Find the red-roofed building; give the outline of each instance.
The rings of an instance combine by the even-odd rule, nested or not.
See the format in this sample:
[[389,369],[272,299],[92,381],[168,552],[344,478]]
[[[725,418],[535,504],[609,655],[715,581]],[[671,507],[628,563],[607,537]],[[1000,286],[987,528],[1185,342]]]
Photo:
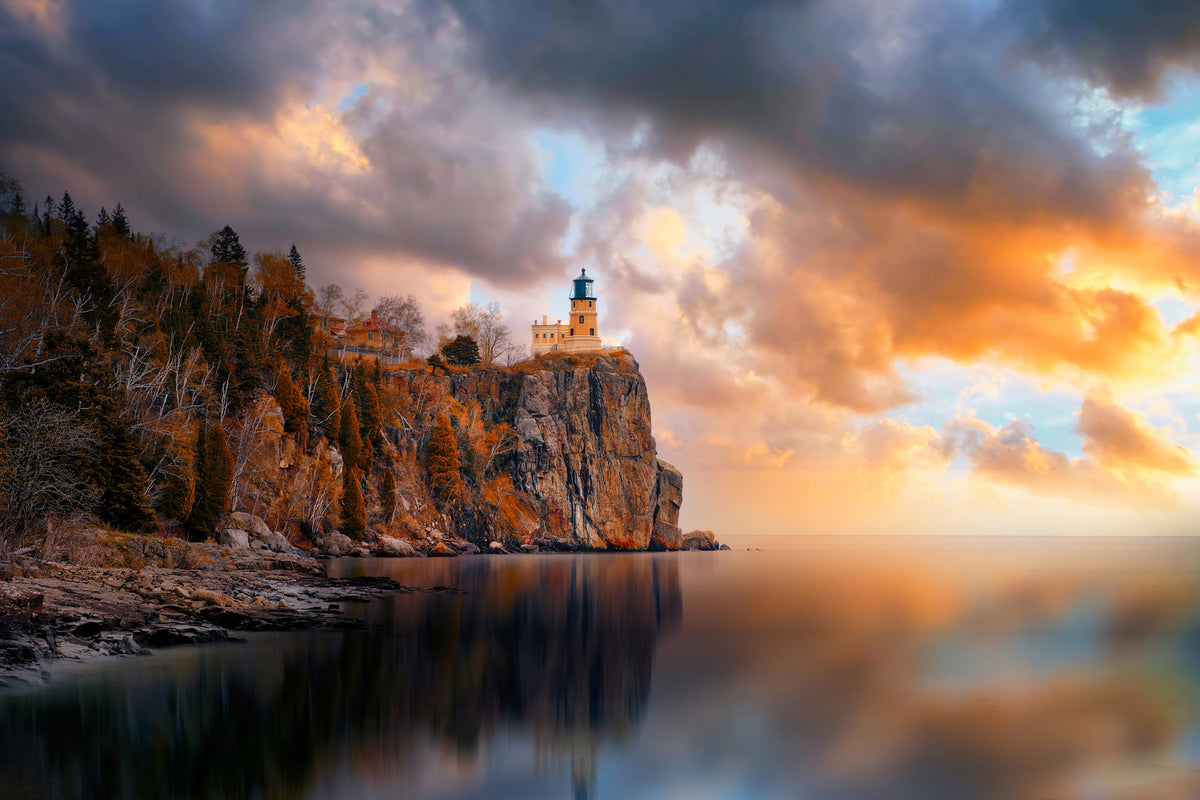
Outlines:
[[379,318],[374,310],[370,316],[346,327],[337,348],[341,357],[360,355],[370,359],[381,359],[390,364],[400,363],[411,357],[413,348],[403,341],[403,331]]

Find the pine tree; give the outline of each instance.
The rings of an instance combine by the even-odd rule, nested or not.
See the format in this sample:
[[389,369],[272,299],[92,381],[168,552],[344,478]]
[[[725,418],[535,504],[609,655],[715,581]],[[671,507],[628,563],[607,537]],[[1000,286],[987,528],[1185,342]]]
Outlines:
[[317,423],[324,428],[327,437],[331,440],[340,437],[341,421],[341,412],[337,394],[327,366],[322,366],[318,372],[317,382],[314,394],[313,414]]
[[382,515],[384,524],[390,524],[395,513],[396,501],[396,482],[394,472],[390,466],[384,470],[384,475],[380,498]]
[[341,497],[341,531],[352,539],[361,540],[365,527],[365,505],[361,489],[358,470],[348,465],[343,472],[343,489]]
[[228,448],[223,430],[219,423],[211,422],[202,437],[202,444],[199,453],[196,498],[186,524],[192,540],[200,540],[212,534],[219,518],[230,510],[233,472],[233,458]]
[[288,313],[280,319],[275,332],[284,345],[285,355],[298,370],[308,369],[313,357],[313,330],[308,317],[309,296],[301,282],[301,289],[287,300]]
[[158,497],[157,509],[165,518],[177,520],[187,520],[196,498],[196,483],[194,475],[183,475],[168,473],[162,479],[163,487]]
[[125,210],[119,201],[114,210],[112,217],[112,225],[115,232],[123,236],[129,237],[133,233],[127,219]]
[[356,366],[353,377],[356,406],[361,426],[360,433],[364,446],[375,446],[382,441],[381,429],[382,425],[378,395],[374,387],[365,377],[365,372],[361,366]]
[[230,226],[226,225],[212,237],[212,242],[210,246],[210,252],[214,261],[226,263],[239,267],[244,273],[247,267],[246,252],[240,241],[239,236]]
[[238,327],[234,343],[234,354],[236,362],[237,391],[244,400],[263,387],[263,374],[267,360],[262,331],[253,307],[247,308],[246,320]]
[[292,267],[295,275],[299,283],[303,286],[306,282],[306,270],[303,261],[295,244],[293,243],[288,254],[288,261]]
[[55,204],[52,196],[47,195],[44,201],[45,206],[42,219],[43,236],[50,237],[52,230],[52,220],[54,216],[55,208]]
[[138,458],[138,449],[132,433],[120,419],[111,417],[102,421],[99,473],[102,491],[97,508],[99,518],[121,529],[133,532],[151,532],[158,526],[146,495],[148,476]]
[[279,371],[276,388],[276,396],[284,416],[284,430],[293,434],[305,427],[309,414],[309,408],[308,404],[292,379],[289,370],[286,365],[282,365]]
[[434,493],[440,499],[447,503],[455,503],[461,496],[461,487],[460,462],[458,446],[448,418],[445,414],[439,414],[433,430],[428,448],[426,466]]
[[[74,217],[75,211],[75,207],[69,192],[64,192],[62,199],[59,204],[57,210],[59,219],[64,225],[68,225]],[[51,198],[47,196],[47,213],[50,214],[51,202]]]
[[442,346],[441,352],[446,361],[452,365],[465,366],[476,365],[480,363],[479,348],[473,337],[461,334],[451,341]]
[[352,396],[348,396],[341,410],[341,422],[339,436],[339,442],[341,446],[343,461],[349,467],[365,469],[364,461],[369,465],[369,459],[364,452],[357,412],[354,401]]
[[108,274],[100,262],[99,250],[95,239],[82,212],[75,207],[69,193],[64,193],[62,201],[58,207],[60,220],[63,226],[65,258],[67,266],[66,279],[81,296],[89,298],[88,317],[92,322],[100,322],[105,330],[110,330],[116,321],[109,310],[112,289]]

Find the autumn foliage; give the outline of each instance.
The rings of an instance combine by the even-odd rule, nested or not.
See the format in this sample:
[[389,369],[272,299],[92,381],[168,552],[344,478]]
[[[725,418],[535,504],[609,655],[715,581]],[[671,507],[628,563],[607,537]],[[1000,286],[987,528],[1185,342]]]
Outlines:
[[[508,423],[455,400],[446,384],[508,354],[507,329],[497,307],[459,309],[436,371],[421,360],[359,361],[339,351],[329,322],[371,312],[364,292],[344,293],[335,285],[309,289],[299,248],[251,252],[229,224],[190,247],[138,235],[120,203],[89,221],[68,194],[29,206],[18,183],[0,174],[0,555],[15,543],[35,543],[56,525],[79,522],[138,532],[179,533],[200,541],[214,535],[230,511],[250,511],[289,535],[312,536],[336,526],[357,538],[382,529],[419,535],[434,525],[481,532],[489,519],[528,519],[535,511],[522,506],[501,468],[516,436]],[[396,354],[427,342],[419,302],[399,292],[380,299],[375,308]]]

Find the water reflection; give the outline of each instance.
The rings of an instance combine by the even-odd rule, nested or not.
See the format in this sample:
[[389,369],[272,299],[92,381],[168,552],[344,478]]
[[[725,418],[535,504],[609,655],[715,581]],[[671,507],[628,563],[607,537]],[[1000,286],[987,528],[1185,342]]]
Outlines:
[[481,559],[425,562],[414,576],[408,563],[348,560],[336,564],[331,574],[397,573],[408,584],[416,577],[426,586],[454,586],[464,593],[450,598],[437,594],[400,595],[390,602],[370,605],[360,612],[376,628],[420,641],[419,654],[405,647],[407,662],[389,667],[415,681],[411,691],[442,698],[424,721],[462,754],[473,754],[498,722],[517,723],[530,733],[541,760],[569,762],[576,797],[589,797],[595,784],[598,749],[602,741],[624,742],[637,726],[647,704],[655,646],[660,633],[678,625],[682,607],[676,559],[635,555],[600,558]]
[[[1148,798],[1166,800],[1200,797],[1197,645],[1200,641],[1200,587],[1196,543],[1191,541],[872,540],[807,542],[795,551],[734,556],[701,578],[685,581],[689,620],[659,652],[662,673],[703,652],[717,660],[702,672],[691,669],[685,682],[657,683],[654,704],[678,710],[669,720],[643,731],[644,742],[685,734],[692,748],[710,754],[705,760],[661,752],[647,755],[636,767],[647,797],[659,792],[650,764],[687,782],[672,787],[694,797],[808,797],[853,800],[972,798],[1023,800]],[[730,702],[688,707],[685,697],[716,697]],[[738,599],[737,604],[709,602],[715,596]],[[722,647],[705,644],[716,633]]]
[[0,795],[6,797],[281,797],[562,798],[566,797],[809,798],[816,800],[1194,800],[1200,796],[1200,544],[1192,540],[813,538],[757,542],[761,552],[549,556],[339,563],[337,569],[391,574],[409,585],[459,587],[459,594],[410,594],[358,609],[374,630],[360,635],[274,636],[245,645],[169,653],[46,692],[0,697]]
[[616,558],[600,561],[560,558],[461,560],[443,575],[432,561],[422,578],[463,588],[464,593],[402,595],[360,610],[375,624],[374,632],[260,637],[248,645],[174,652],[149,664],[141,660],[48,691],[0,696],[0,786],[4,797],[302,797],[316,791],[334,796],[358,797],[358,791],[328,776],[383,768],[389,775],[402,771],[430,740],[469,763],[500,728],[513,726],[531,736],[541,763],[568,763],[575,796],[588,796],[594,787],[598,749],[604,741],[623,742],[638,724],[646,704],[657,637],[680,619],[681,603],[677,563],[663,558]]

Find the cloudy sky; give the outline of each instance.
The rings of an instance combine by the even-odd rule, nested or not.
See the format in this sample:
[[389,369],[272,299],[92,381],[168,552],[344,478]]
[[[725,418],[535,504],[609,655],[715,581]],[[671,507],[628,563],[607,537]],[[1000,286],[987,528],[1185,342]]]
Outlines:
[[1200,193],[1200,4],[1172,0],[655,0],[525,0],[93,1],[0,0],[0,164],[38,197],[67,190],[88,210],[123,202],[136,228],[190,242],[231,223],[251,251],[299,245],[313,283],[419,295],[434,322],[465,300],[500,302],[522,342],[533,318],[564,316],[569,280],[585,265],[597,280],[602,335],[633,350],[648,380],[660,453],[685,472],[684,525],[732,533],[880,531],[1185,533],[1200,529]]

